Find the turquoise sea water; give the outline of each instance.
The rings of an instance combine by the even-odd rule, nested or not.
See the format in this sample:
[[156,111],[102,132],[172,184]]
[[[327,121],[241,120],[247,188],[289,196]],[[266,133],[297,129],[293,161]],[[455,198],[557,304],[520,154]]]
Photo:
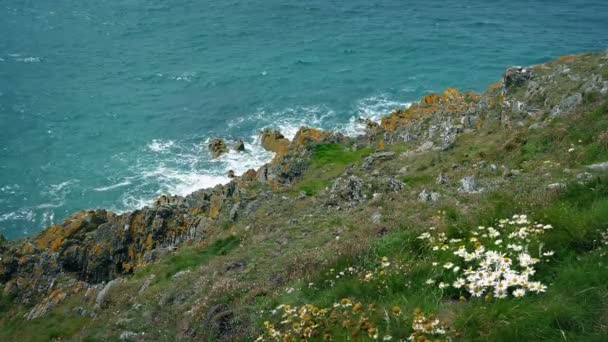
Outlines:
[[[563,54],[608,49],[608,2],[604,0],[579,1],[408,1],[386,0],[378,1],[180,0],[170,1],[148,0],[0,0],[0,232],[10,239],[33,234],[77,210],[102,207],[122,211],[142,206],[161,193],[186,194],[197,189],[226,181],[226,170],[233,169],[239,172],[260,165],[271,157],[256,144],[256,132],[263,127],[277,127],[290,135],[302,124],[356,134],[355,116],[376,118],[425,94],[451,86],[480,91],[498,78],[507,65],[539,63]],[[244,138],[250,150],[243,155],[232,154],[211,162],[204,141],[215,136],[231,139]]]

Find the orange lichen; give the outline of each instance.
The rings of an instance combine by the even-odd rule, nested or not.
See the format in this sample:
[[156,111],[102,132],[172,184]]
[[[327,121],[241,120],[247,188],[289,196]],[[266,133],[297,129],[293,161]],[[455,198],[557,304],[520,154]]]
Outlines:
[[146,250],[152,250],[154,246],[154,241],[152,235],[153,234],[148,234],[145,242],[146,248]]
[[465,112],[473,108],[480,101],[480,95],[475,93],[460,93],[456,88],[447,88],[442,94],[429,94],[424,96],[420,102],[412,105],[406,109],[400,109],[393,111],[389,116],[382,118],[381,126],[389,131],[393,131],[398,127],[406,125],[412,122],[436,113],[443,113],[448,114],[452,113]]
[[58,237],[53,241],[52,241],[49,247],[49,250],[53,252],[54,252],[58,251],[60,246],[62,245],[64,241],[63,237]]
[[557,59],[561,62],[567,62],[575,60],[578,57],[574,55],[565,55],[560,57]]
[[310,142],[320,142],[327,138],[331,134],[328,132],[316,129],[303,127],[296,134],[294,138],[293,144],[297,147],[302,146]]
[[501,80],[499,81],[494,83],[488,86],[487,90],[490,91],[494,91],[494,90],[502,88],[503,84],[503,81]]
[[212,195],[211,200],[209,212],[209,217],[213,218],[217,218],[219,215],[220,210],[222,206],[222,199],[221,197],[217,195]]

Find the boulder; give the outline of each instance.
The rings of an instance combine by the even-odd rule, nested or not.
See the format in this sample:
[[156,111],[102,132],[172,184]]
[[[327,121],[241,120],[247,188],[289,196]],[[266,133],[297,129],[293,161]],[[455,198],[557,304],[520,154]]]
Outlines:
[[245,151],[245,145],[243,140],[238,140],[233,147],[234,150],[240,152]]
[[503,82],[505,89],[507,89],[513,86],[520,86],[524,84],[532,78],[532,69],[528,67],[515,66],[513,67],[507,68],[503,76]]
[[463,178],[462,178],[460,182],[461,182],[461,187],[457,190],[463,193],[477,193],[482,191],[482,190],[479,186],[477,179],[473,176],[467,176]]
[[285,154],[288,148],[290,141],[283,136],[279,131],[275,130],[268,129],[264,129],[261,134],[261,143],[264,149],[268,151],[274,152],[278,154]]
[[109,294],[112,289],[118,286],[123,282],[123,278],[117,278],[107,283],[97,296],[95,302],[95,307],[97,308],[101,308],[107,303]]
[[561,183],[554,183],[547,185],[547,189],[552,190],[557,190],[565,188],[565,185]]
[[330,200],[331,204],[336,204],[342,201],[349,202],[352,206],[366,199],[364,192],[364,183],[362,179],[356,176],[351,176],[346,178],[338,178],[333,184],[330,190]]
[[583,99],[582,94],[578,93],[570,96],[564,96],[558,105],[555,106],[551,111],[551,117],[558,117],[567,114],[571,113],[577,106],[581,104]]
[[587,166],[587,169],[591,171],[601,172],[605,172],[608,171],[608,162],[601,162],[603,163],[598,163]]
[[419,194],[417,199],[421,202],[437,202],[439,199],[441,195],[439,193],[435,192],[428,191],[427,189],[423,189]]
[[208,148],[211,154],[212,158],[217,158],[223,154],[228,152],[228,149],[224,140],[219,138],[213,138],[208,145]]

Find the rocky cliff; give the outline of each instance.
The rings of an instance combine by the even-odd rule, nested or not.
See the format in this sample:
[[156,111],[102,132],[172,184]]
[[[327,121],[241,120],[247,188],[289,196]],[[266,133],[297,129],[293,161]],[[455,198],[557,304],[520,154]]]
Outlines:
[[[173,300],[187,311],[184,325],[172,333],[184,338],[214,336],[218,339],[246,338],[252,332],[233,327],[252,326],[250,322],[241,322],[235,306],[246,307],[251,300],[314,272],[314,268],[335,259],[333,243],[341,238],[354,241],[346,249],[354,255],[365,249],[371,236],[381,237],[403,222],[417,221],[415,212],[402,217],[393,201],[412,201],[415,207],[421,203],[467,203],[466,195],[488,192],[511,184],[513,176],[522,173],[517,166],[487,162],[491,154],[505,154],[526,144],[529,132],[544,130],[554,122],[576,118],[584,107],[603,103],[608,96],[608,53],[594,53],[560,58],[542,65],[508,68],[501,79],[480,94],[449,88],[439,94],[428,94],[412,106],[389,113],[380,123],[367,122],[367,133],[359,137],[348,137],[311,128],[301,128],[291,142],[278,132],[267,130],[261,133],[263,146],[276,154],[269,164],[235,177],[227,184],[197,191],[187,196],[161,196],[148,207],[120,215],[102,209],[74,213],[61,224],[51,226],[32,238],[18,241],[0,241],[0,281],[7,309],[13,316],[3,318],[0,324],[16,319],[39,321],[72,299],[80,301],[78,315],[94,321],[109,320],[106,297],[114,288],[137,283],[137,293],[144,293],[159,276],[144,279],[137,275],[193,248],[207,248],[236,235],[249,254],[242,252],[234,259],[203,267],[204,277],[189,280],[204,296],[185,290],[177,294],[171,289]],[[491,136],[504,137],[494,150],[475,153],[459,142],[474,139],[478,143]],[[276,270],[271,263],[293,245],[300,251]],[[329,224],[334,217],[366,219],[365,230],[354,223]],[[277,221],[287,230],[304,225],[294,238],[275,231]],[[274,269],[266,278],[258,278],[246,271],[258,267]],[[229,302],[215,303],[212,296],[232,290]],[[436,165],[442,165],[437,175],[427,179],[420,175]],[[328,225],[329,240],[316,240],[322,225]],[[124,330],[124,339],[145,339],[141,333]],[[336,158],[330,169],[326,165],[325,155]],[[312,249],[324,250],[319,255],[307,257]],[[460,162],[445,165],[452,156],[458,156]],[[157,292],[154,298],[167,301],[166,294]],[[170,279],[179,285],[180,274],[172,274]],[[228,281],[236,271],[239,280]],[[270,238],[277,243],[264,247]],[[138,302],[136,293],[128,300]],[[591,139],[607,139],[600,135]],[[170,338],[162,333],[156,337]]]

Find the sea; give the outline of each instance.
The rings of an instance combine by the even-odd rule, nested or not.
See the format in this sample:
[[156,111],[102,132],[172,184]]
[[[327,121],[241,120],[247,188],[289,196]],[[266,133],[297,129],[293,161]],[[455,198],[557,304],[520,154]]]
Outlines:
[[[142,207],[161,194],[186,195],[198,189],[228,182],[227,170],[241,172],[258,167],[273,157],[260,146],[257,132],[266,127],[276,128],[291,138],[301,126],[337,130],[349,135],[360,135],[359,116],[375,120],[418,99],[426,93],[452,87],[479,92],[500,78],[506,66],[542,63],[561,55],[608,50],[608,1],[472,0],[347,0],[222,0],[0,0],[0,233],[9,239],[28,237],[82,209],[106,208],[120,213]],[[247,149],[244,153],[231,152],[215,160],[210,158],[206,143],[216,136],[230,143],[243,138]]]

